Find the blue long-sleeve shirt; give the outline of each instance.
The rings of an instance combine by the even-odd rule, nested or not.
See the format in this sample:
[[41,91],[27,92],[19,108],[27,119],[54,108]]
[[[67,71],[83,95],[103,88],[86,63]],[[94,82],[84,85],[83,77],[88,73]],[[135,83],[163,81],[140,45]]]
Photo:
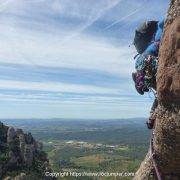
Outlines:
[[143,55],[145,56],[149,55],[158,56],[159,47],[160,41],[162,37],[164,24],[164,20],[158,22],[158,27],[156,32],[151,43],[150,44],[144,52]]

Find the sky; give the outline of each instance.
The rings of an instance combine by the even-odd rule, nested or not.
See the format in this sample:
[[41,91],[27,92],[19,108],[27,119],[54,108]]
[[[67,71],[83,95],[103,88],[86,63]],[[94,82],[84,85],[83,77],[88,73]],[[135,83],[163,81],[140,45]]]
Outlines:
[[136,50],[132,45],[129,47],[132,42],[135,28],[145,20],[159,20],[165,17],[169,2],[168,0],[84,0],[0,0],[0,118],[63,118],[86,119],[105,119],[141,117],[148,117],[150,108],[154,98],[152,92],[142,96],[136,93],[133,82],[131,78],[131,74],[134,70],[134,63],[133,58],[136,54]]

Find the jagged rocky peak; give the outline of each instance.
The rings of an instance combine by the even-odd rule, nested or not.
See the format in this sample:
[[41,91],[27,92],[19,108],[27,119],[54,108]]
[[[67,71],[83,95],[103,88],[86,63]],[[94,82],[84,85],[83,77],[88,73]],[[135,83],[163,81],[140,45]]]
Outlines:
[[137,180],[142,180],[157,179],[157,175],[155,166],[152,159],[154,159],[158,169],[159,174],[161,179],[166,179],[173,180],[180,179],[180,0],[171,0],[170,6],[169,8],[165,25],[164,33],[160,48],[159,60],[157,76],[157,90],[158,106],[156,110],[156,116],[154,132],[154,139],[152,144],[154,151],[154,156],[149,152],[138,170],[134,179]]
[[32,180],[41,179],[47,179],[44,177],[45,171],[51,171],[47,157],[46,153],[42,150],[42,143],[39,142],[35,140],[31,134],[32,133],[24,133],[22,129],[16,129],[12,127],[5,126],[4,124],[0,122],[0,179],[12,179],[10,180],[17,179],[15,180],[22,179],[20,180],[29,179],[34,179]]

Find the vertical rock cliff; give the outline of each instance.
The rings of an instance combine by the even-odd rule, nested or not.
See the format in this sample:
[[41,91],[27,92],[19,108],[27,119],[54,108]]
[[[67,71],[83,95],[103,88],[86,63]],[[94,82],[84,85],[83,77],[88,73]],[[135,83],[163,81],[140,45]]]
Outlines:
[[[170,7],[168,11],[164,32],[163,39],[160,47],[159,62],[157,77],[157,95],[159,104],[156,110],[156,114],[157,114],[154,131],[154,139],[153,143],[154,153],[154,158],[161,176],[163,180],[165,179],[173,180],[180,179],[180,0],[171,0]],[[148,153],[145,159],[142,163],[134,178],[136,180],[144,180],[157,179],[157,178],[150,151]]]

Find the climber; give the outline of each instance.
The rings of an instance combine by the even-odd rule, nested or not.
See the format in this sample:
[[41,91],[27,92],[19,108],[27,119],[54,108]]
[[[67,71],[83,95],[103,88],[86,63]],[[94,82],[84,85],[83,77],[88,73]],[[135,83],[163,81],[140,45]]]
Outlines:
[[149,21],[145,23],[144,23],[137,29],[135,33],[134,44],[139,54],[135,56],[135,67],[137,71],[137,72],[132,74],[133,79],[135,83],[136,90],[143,96],[144,92],[148,92],[150,88],[154,88],[152,89],[156,90],[156,73],[157,69],[158,59],[159,46],[163,30],[164,22],[165,21],[156,22],[158,21]]
[[[132,72],[132,77],[135,84],[135,87],[138,93],[142,95],[150,89],[154,89],[156,92],[156,76],[158,63],[158,59],[159,47],[163,31],[164,21],[164,20],[160,21],[149,21],[142,24],[135,32],[134,44],[138,53],[135,57],[135,66],[136,72]],[[147,123],[148,128],[152,130],[153,126],[155,119],[154,112],[157,106],[157,100],[156,98],[151,109],[151,115],[148,122]]]

